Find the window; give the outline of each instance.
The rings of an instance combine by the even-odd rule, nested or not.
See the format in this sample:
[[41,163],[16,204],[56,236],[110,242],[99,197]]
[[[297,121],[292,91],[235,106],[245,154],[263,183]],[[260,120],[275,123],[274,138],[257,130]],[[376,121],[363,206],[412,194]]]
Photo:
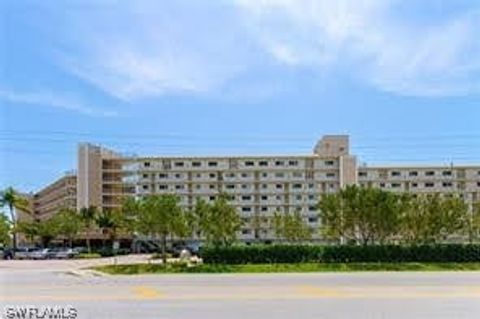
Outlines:
[[201,185],[199,184],[197,184],[196,187],[196,189],[201,189]]
[[381,182],[383,183],[381,183],[378,185],[382,188],[385,187],[385,183]]
[[401,175],[400,171],[392,171],[391,174],[391,176],[397,176],[395,177],[401,176]]
[[296,160],[291,160],[287,163],[289,163],[289,166],[298,166],[298,161]]
[[144,167],[150,167],[151,163],[150,165],[150,162],[144,162]]
[[174,165],[176,167],[183,167],[184,165],[184,163],[182,162],[175,162]]
[[247,235],[251,234],[251,230],[249,229],[242,229],[242,235]]
[[411,186],[415,188],[416,187],[418,187],[418,183],[412,183],[412,185]]
[[335,173],[326,173],[326,177],[330,178],[335,177]]
[[276,161],[275,164],[275,166],[283,166],[284,165],[284,161]]
[[235,189],[235,185],[233,184],[227,184],[226,187],[226,189]]
[[477,186],[480,187],[480,182],[477,182]]
[[143,174],[142,177],[144,178],[148,178],[148,174]]
[[392,183],[391,186],[393,188],[397,188],[401,187],[401,184],[399,183]]
[[149,188],[149,186],[147,185],[142,185],[143,190],[148,190]]
[[212,201],[214,201],[216,197],[214,196],[209,196],[209,200]]
[[308,198],[310,200],[316,200],[316,196],[314,195],[309,195]]
[[251,200],[251,196],[247,195],[245,195],[241,197],[242,200],[246,201],[249,200],[247,201]]
[[200,167],[201,166],[201,162],[192,162],[192,167]]
[[416,171],[410,171],[409,174],[409,176],[418,176],[418,172]]
[[247,184],[242,184],[241,187],[243,189],[248,189],[249,188]]
[[263,195],[262,197],[261,195],[261,200],[265,201],[268,200],[268,196]]
[[309,217],[308,220],[309,223],[314,223],[318,222],[318,218],[316,217]]
[[212,162],[208,162],[208,166],[211,167],[215,167],[219,164],[217,162],[211,161]]
[[227,173],[226,177],[227,176],[229,178],[234,178],[235,177],[235,173]]
[[444,187],[452,187],[453,183],[452,185],[452,182],[443,182],[442,185]]
[[215,189],[215,185],[214,184],[210,184],[209,187],[209,189]]
[[301,189],[302,188],[302,184],[293,184],[292,188],[295,189]]
[[278,172],[280,173],[275,173],[275,177],[280,178],[282,178],[286,175],[282,172]]
[[268,207],[264,206],[262,206],[261,209],[262,212],[267,212],[268,211]]
[[182,178],[182,174],[177,173],[176,175],[175,173],[175,178],[179,179]]
[[157,176],[161,179],[163,179],[168,178],[168,174],[165,173],[161,173]]
[[252,161],[246,161],[245,164],[245,166],[254,166],[254,162]]
[[251,211],[251,207],[242,207],[242,211],[245,212],[250,212]]
[[243,178],[248,178],[249,174],[247,173],[242,173],[241,176]]
[[282,189],[283,187],[283,185],[281,184],[276,184],[276,189]]
[[268,166],[268,162],[266,161],[260,161],[259,164],[259,166]]
[[280,200],[283,198],[279,195],[277,195],[276,198],[276,200]]
[[302,177],[302,173],[298,172],[293,172],[292,176],[295,178],[301,178]]
[[296,200],[302,200],[302,196],[300,195],[298,195],[294,198],[296,198]]
[[168,189],[168,185],[162,184],[161,184],[157,187],[161,190],[165,190]]
[[216,176],[216,174],[214,173],[210,173],[209,176],[211,178],[215,178]]
[[450,171],[443,171],[442,174],[444,176],[452,176],[452,172]]
[[325,161],[325,165],[328,166],[333,166],[334,165],[334,161],[332,160],[327,160],[329,161]]
[[268,185],[266,184],[262,184],[262,189],[267,189],[268,187]]
[[266,178],[267,176],[268,178],[268,173],[264,173],[266,172],[262,173],[262,177]]
[[359,174],[359,177],[366,177],[367,176],[367,172],[359,172],[358,176]]
[[425,174],[427,176],[434,176],[435,174],[435,172],[433,171],[426,171]]
[[176,185],[175,187],[177,190],[184,189],[184,185]]
[[426,182],[428,183],[425,183],[425,187],[430,188],[434,187],[434,183],[430,182]]

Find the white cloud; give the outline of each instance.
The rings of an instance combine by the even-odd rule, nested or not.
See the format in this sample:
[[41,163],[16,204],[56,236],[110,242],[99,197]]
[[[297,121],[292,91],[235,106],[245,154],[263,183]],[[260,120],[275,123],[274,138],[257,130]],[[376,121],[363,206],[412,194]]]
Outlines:
[[[438,19],[427,19],[430,13],[424,6],[420,9],[426,18],[419,23],[406,15],[400,16],[397,5],[406,3],[398,0],[238,0],[232,4],[220,1],[204,3],[186,2],[163,2],[140,0],[119,5],[116,1],[83,7],[77,5],[72,10],[58,9],[66,17],[62,28],[67,50],[59,50],[58,60],[66,70],[117,98],[128,101],[171,94],[223,95],[226,91],[234,95],[236,83],[258,83],[258,73],[272,74],[272,78],[262,77],[259,86],[268,87],[268,81],[274,82],[283,75],[283,68],[289,68],[330,74],[343,73],[378,89],[400,95],[421,96],[439,96],[462,95],[480,92],[480,38],[476,34],[480,27],[480,14],[476,12],[457,12]],[[420,4],[408,2],[412,7]]]
[[112,117],[117,116],[117,112],[87,106],[78,100],[58,93],[44,91],[28,92],[19,92],[12,90],[4,89],[0,89],[0,99],[11,103],[20,104],[36,105],[48,107],[59,108],[89,116],[98,117]]
[[342,0],[331,1],[327,0],[310,1],[306,0],[277,1],[239,0],[239,5],[244,11],[247,24],[251,26],[251,32],[259,37],[260,42],[280,63],[297,66],[317,67],[319,71],[326,67],[345,68],[357,78],[373,85],[382,90],[393,92],[397,94],[419,96],[437,96],[460,95],[480,92],[480,38],[477,31],[480,27],[480,13],[471,11],[457,17],[449,17],[431,24],[417,24],[404,17],[397,17],[395,9],[398,1],[386,0],[360,0],[356,1]]
[[109,10],[99,10],[93,15],[88,15],[89,25],[85,25],[85,12],[78,11],[72,14],[70,23],[66,28],[74,50],[69,52],[62,52],[59,56],[65,69],[100,88],[111,95],[124,100],[153,97],[168,94],[188,93],[199,94],[215,91],[230,79],[238,75],[248,68],[250,59],[246,59],[248,40],[243,38],[238,25],[232,22],[235,17],[234,7],[218,5],[208,6],[191,4],[188,6],[149,1],[137,1],[109,7]]

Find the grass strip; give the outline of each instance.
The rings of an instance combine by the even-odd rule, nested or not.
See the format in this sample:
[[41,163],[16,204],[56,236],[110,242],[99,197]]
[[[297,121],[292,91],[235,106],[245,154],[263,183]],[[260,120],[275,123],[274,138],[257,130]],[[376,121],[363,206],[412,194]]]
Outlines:
[[299,263],[295,264],[255,264],[233,265],[211,264],[203,264],[189,267],[181,264],[170,264],[165,267],[160,264],[138,264],[110,265],[93,267],[92,269],[114,275],[155,274],[203,273],[297,273],[320,272],[348,272],[371,271],[476,271],[480,270],[480,263]]

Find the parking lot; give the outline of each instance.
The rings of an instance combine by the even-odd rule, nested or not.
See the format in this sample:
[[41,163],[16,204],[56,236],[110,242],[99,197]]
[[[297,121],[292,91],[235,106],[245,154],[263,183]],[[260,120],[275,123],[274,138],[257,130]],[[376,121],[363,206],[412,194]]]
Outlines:
[[89,266],[112,263],[132,263],[145,262],[149,256],[137,255],[91,260],[13,260],[0,262],[0,308],[5,312],[1,316],[16,307],[73,307],[77,312],[77,318],[266,318],[401,318],[478,318],[480,314],[480,273],[473,272],[415,273],[410,272],[392,273],[259,274],[161,275],[119,276],[102,275],[84,269]]

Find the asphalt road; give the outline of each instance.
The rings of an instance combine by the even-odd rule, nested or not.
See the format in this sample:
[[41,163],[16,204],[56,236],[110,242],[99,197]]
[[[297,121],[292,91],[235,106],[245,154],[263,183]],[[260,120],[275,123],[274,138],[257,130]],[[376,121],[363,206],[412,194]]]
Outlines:
[[387,318],[480,318],[480,272],[409,273],[359,273],[285,274],[191,275],[98,276],[94,273],[78,269],[86,265],[72,262],[30,261],[0,261],[0,318],[21,318],[11,313],[27,306],[41,310],[50,307],[69,310],[73,308],[78,318],[170,318],[239,318],[243,319],[266,318],[313,318],[317,319],[354,318],[382,319]]

